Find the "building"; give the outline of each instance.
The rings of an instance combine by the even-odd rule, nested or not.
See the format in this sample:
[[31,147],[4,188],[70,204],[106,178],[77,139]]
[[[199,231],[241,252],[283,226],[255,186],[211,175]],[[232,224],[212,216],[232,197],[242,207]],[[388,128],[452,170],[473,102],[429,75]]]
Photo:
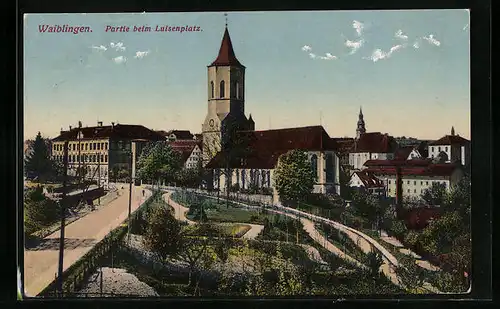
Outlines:
[[167,132],[162,130],[157,132],[163,135],[167,141],[171,141],[184,140],[192,140],[196,137],[188,130],[171,130]]
[[394,159],[395,153],[398,148],[397,144],[393,137],[379,132],[362,133],[359,138],[355,140],[349,152],[349,164],[353,170],[361,170],[365,162],[369,160],[390,160]]
[[245,68],[236,57],[228,30],[226,26],[217,58],[208,66],[207,94],[208,100],[206,117],[202,125],[203,145],[203,165],[207,164],[223,147],[224,143],[229,142],[230,137],[235,131],[248,130],[254,130],[255,126],[251,116],[248,119],[245,115]]
[[426,159],[421,160],[416,159],[407,161],[387,160],[370,160],[364,163],[366,168],[362,171],[373,175],[385,183],[387,196],[392,197],[396,197],[396,165],[400,166],[401,170],[402,190],[403,195],[409,197],[419,197],[425,190],[429,188],[435,183],[442,183],[448,190],[453,186],[457,184],[463,178],[464,174],[462,167],[458,164],[451,163],[439,164],[433,163],[432,160]]
[[435,158],[439,156],[443,157],[446,162],[457,162],[469,169],[470,163],[470,154],[471,146],[470,141],[460,136],[455,134],[454,128],[452,127],[450,135],[446,135],[443,137],[435,141],[429,143],[428,150],[428,158]]
[[239,132],[239,136],[245,142],[245,150],[230,158],[225,157],[224,152],[219,152],[205,167],[214,170],[213,187],[223,190],[227,187],[227,180],[230,187],[236,185],[240,188],[245,189],[253,186],[274,189],[273,175],[280,156],[288,151],[296,149],[306,151],[312,167],[316,174],[316,183],[312,192],[321,193],[340,193],[339,176],[340,161],[336,153],[337,145],[329,136],[322,126],[305,127],[281,129],[262,131],[247,131]]
[[343,138],[332,138],[337,145],[337,155],[339,158],[341,167],[349,169],[350,165],[349,164],[349,154],[353,147],[355,140],[356,139],[352,138],[345,137]]
[[74,128],[70,127],[68,131],[61,131],[59,136],[53,139],[52,152],[53,159],[63,162],[64,144],[68,140],[68,175],[76,176],[78,168],[82,170],[81,175],[88,179],[98,180],[102,184],[106,186],[110,179],[110,173],[118,173],[122,171],[129,175],[131,169],[132,177],[135,178],[135,167],[139,156],[143,148],[148,142],[155,141],[161,141],[165,138],[156,132],[146,128],[142,125],[112,124],[108,126],[103,126],[101,121],[94,127],[78,127]]
[[424,141],[422,141],[412,146],[399,146],[395,154],[395,158],[393,159],[400,160],[405,160],[424,159],[428,157],[428,142]]
[[181,155],[182,164],[186,168],[197,168],[201,166],[202,158],[202,141],[200,140],[190,139],[192,140],[177,140],[169,143],[173,150],[178,151]]
[[357,125],[356,132],[356,139],[358,139],[362,136],[361,135],[366,133],[366,129],[364,120],[361,106],[360,108],[360,112],[359,112]]
[[361,189],[367,192],[375,195],[384,196],[385,192],[386,186],[382,180],[378,178],[372,173],[365,171],[357,171],[352,174],[350,182],[350,186],[359,190]]

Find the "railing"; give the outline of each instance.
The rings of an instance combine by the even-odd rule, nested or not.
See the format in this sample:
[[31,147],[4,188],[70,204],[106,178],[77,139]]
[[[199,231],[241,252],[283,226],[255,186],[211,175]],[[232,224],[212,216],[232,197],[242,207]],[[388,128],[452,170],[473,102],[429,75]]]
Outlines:
[[[109,233],[89,251],[66,270],[63,273],[63,289],[62,294],[69,294],[73,295],[83,284],[88,277],[92,274],[97,267],[100,260],[107,255],[110,250],[114,250],[119,243],[127,233],[128,229],[127,222],[127,218],[123,223]],[[58,297],[58,279],[56,274],[55,279],[43,290],[37,295],[44,297]],[[159,193],[158,191],[155,191],[141,206],[131,213],[131,218],[132,222],[137,220],[138,215],[150,204]]]

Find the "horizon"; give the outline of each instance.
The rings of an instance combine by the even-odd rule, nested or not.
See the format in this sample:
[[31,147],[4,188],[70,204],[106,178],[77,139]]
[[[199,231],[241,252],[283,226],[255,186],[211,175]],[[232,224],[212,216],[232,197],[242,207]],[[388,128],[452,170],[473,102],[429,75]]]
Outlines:
[[[409,11],[258,12],[236,12],[228,14],[228,27],[236,57],[246,68],[245,97],[245,115],[253,114],[257,131],[321,125],[331,137],[354,137],[360,105],[363,111],[367,132],[381,132],[396,137],[436,140],[449,134],[452,126],[457,134],[470,140],[469,16],[467,10]],[[60,132],[82,121],[83,126],[95,127],[98,122],[142,125],[153,130],[188,130],[192,133],[200,133],[207,108],[207,67],[217,56],[225,26],[223,13],[149,13],[145,14],[24,14],[24,140],[34,139],[39,130],[45,138],[55,138]],[[106,25],[198,25],[202,31],[185,33],[112,33],[104,31]],[[67,25],[90,25],[92,33],[39,33],[39,25]]]

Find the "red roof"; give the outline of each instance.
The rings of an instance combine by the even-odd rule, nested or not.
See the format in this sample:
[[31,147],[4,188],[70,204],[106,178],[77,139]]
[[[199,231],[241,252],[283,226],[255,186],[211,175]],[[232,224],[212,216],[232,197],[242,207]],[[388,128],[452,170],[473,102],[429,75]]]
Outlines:
[[469,143],[470,143],[470,141],[457,135],[447,135],[437,140],[430,143],[428,144],[431,145],[457,145],[455,144],[461,145],[465,145]]
[[337,152],[344,153],[349,152],[353,147],[355,140],[352,138],[332,138],[332,139],[338,146],[337,150],[339,151]]
[[416,159],[412,160],[400,159],[396,159],[394,160],[367,160],[364,164],[364,166],[369,167],[380,167],[409,166],[421,166],[425,167],[430,165],[432,163],[431,159]]
[[[451,176],[459,167],[458,165],[450,163],[446,164],[430,164],[427,166],[403,166],[401,169],[401,175],[414,176]],[[396,167],[371,167],[363,171],[370,173],[378,175],[396,175]],[[415,160],[409,160],[412,161],[417,161]]]
[[232,44],[230,36],[227,28],[226,27],[223,37],[220,49],[217,57],[213,63],[209,66],[237,66],[244,67],[238,60],[235,55]]
[[68,131],[62,131],[60,135],[52,140],[55,141],[76,140],[78,136],[78,132],[82,132],[83,136],[82,139],[96,139],[101,138],[124,139],[143,139],[151,141],[159,141],[164,140],[164,136],[141,125],[117,124],[113,126],[100,126],[94,127],[74,128]]
[[200,147],[201,150],[201,141],[193,140],[177,140],[168,143],[174,151],[176,151],[180,153],[183,161],[184,162],[188,159],[195,147],[196,146]]
[[383,181],[379,179],[372,173],[370,173],[365,171],[361,171],[359,172],[355,172],[355,173],[363,183],[364,187],[369,188],[374,188],[385,187]]
[[368,133],[361,134],[360,138],[354,142],[353,149],[352,147],[351,152],[355,152],[386,153],[391,153],[396,151],[398,145],[395,139],[387,134],[383,134],[379,132],[372,132]]
[[[274,168],[280,155],[286,153],[287,151],[296,149],[306,151],[314,151],[337,150],[337,144],[331,139],[322,126],[311,126],[309,127],[291,128],[262,131],[242,131],[238,133],[241,139],[245,141],[248,150],[238,158],[233,158],[230,163],[231,168],[241,167],[269,169]],[[226,166],[225,158],[223,154],[217,154],[207,165],[208,168],[214,168]]]

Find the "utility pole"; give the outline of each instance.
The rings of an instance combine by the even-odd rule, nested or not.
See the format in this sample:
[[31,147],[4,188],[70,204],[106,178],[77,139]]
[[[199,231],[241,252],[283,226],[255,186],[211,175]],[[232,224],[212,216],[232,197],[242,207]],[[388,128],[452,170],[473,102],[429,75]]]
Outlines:
[[[129,189],[128,214],[128,242],[130,246],[130,241],[131,223],[131,212],[132,192],[132,187],[133,183],[132,176],[132,171],[133,157],[132,159],[133,154],[131,150],[129,151],[130,155],[130,161],[129,176],[130,180]],[[130,148],[131,148],[132,148],[132,144],[130,144]]]
[[63,180],[63,185],[62,198],[60,201],[60,214],[61,218],[60,237],[59,257],[58,274],[58,288],[61,298],[63,295],[63,274],[64,242],[65,234],[64,236],[65,228],[66,192],[67,182],[68,160],[68,154],[69,142],[65,140],[63,148],[64,153],[63,158],[64,169]]
[[[101,155],[99,152],[97,155],[97,162],[98,166],[97,164],[98,172],[97,170],[98,176],[98,188],[102,187],[101,186],[101,182],[100,167],[100,163]],[[98,204],[100,207],[100,193],[98,196]]]

